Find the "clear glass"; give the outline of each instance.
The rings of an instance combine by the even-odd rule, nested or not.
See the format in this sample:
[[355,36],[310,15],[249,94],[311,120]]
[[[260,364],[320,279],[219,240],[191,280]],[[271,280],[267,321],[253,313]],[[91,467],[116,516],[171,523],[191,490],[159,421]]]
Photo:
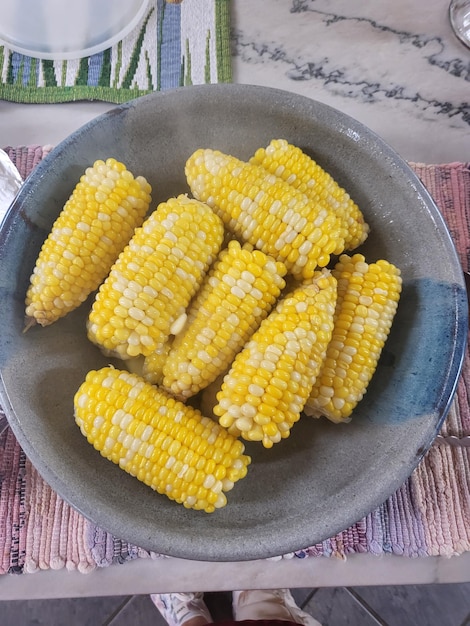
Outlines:
[[452,28],[454,32],[461,42],[470,48],[470,0],[452,0],[449,7],[449,17]]
[[0,0],[1,11],[0,28],[0,43],[21,54],[37,58],[53,60],[76,59],[91,55],[110,47],[122,39],[140,22],[146,12],[149,0]]

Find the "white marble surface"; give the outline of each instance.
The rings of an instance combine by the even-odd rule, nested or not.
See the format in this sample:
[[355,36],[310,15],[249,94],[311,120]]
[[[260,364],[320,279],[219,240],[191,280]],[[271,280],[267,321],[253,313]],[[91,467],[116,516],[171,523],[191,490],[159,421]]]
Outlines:
[[[293,91],[324,102],[360,120],[380,135],[406,159],[417,162],[436,163],[470,160],[470,53],[451,33],[447,17],[447,0],[365,0],[359,3],[348,0],[233,0],[233,65],[235,82],[266,85]],[[178,560],[143,560],[96,571],[88,575],[63,571],[46,571],[33,576],[0,576],[0,599],[106,595],[176,590],[252,588],[425,583],[470,581],[470,554],[461,557],[421,559],[356,555],[343,562],[332,559],[313,559],[211,564]],[[56,144],[84,123],[113,106],[107,103],[82,102],[59,105],[21,105],[0,101],[0,146]]]
[[463,556],[451,558],[431,557],[424,559],[406,559],[391,555],[380,557],[365,554],[350,556],[347,561],[331,558],[284,559],[279,561],[255,561],[232,563],[214,563],[165,559],[152,560],[142,559],[95,570],[87,575],[75,571],[49,570],[34,574],[0,576],[0,600],[9,600],[144,594],[174,591],[232,591],[238,589],[301,588],[451,583],[470,582],[470,552]]
[[341,110],[365,124],[380,135],[408,161],[438,163],[470,160],[470,51],[452,34],[447,17],[448,0],[364,0],[360,3],[343,0],[234,0],[233,41],[235,54],[234,81],[274,86],[308,96]]

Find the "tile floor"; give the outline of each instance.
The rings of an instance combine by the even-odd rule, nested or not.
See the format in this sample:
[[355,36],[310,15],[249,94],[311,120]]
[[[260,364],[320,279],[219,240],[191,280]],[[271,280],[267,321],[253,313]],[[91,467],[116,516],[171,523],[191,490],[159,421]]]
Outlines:
[[[298,604],[325,626],[470,626],[470,583],[437,585],[356,587],[348,588],[292,589],[292,593]],[[0,601],[0,626],[165,626],[165,622],[153,605],[148,595],[25,601]],[[215,621],[231,618],[231,594],[227,592],[205,594],[206,601]]]

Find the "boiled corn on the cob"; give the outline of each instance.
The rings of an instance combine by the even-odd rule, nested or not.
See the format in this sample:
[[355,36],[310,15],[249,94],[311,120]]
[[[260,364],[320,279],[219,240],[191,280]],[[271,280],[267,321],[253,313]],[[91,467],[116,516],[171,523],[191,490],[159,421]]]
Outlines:
[[199,411],[183,404],[146,382],[137,375],[109,367],[89,372],[85,380],[76,393],[74,399],[75,419],[83,434],[94,447],[105,457],[158,492],[188,508],[211,512],[226,505],[225,493],[233,488],[234,483],[245,476],[250,458],[244,454],[244,444],[230,435],[214,421],[201,415]]
[[267,448],[289,436],[292,426],[298,421],[324,357],[331,337],[336,298],[336,279],[326,270],[315,273],[311,284],[299,287],[279,301],[278,305],[263,322],[242,351],[238,354],[217,395],[218,403],[213,410],[220,423],[235,435],[250,441],[260,441]]
[[294,188],[285,181],[260,167],[211,149],[198,149],[187,161],[185,170],[188,183],[195,197],[208,203],[221,217],[229,230],[239,237],[266,253],[283,262],[291,273],[300,278],[311,278],[316,268],[327,266],[331,254],[338,248],[340,237],[340,227],[336,216],[332,211],[313,202],[304,194]]
[[98,160],[86,170],[67,201],[42,247],[31,277],[31,283],[26,296],[26,308],[27,326],[37,323],[43,326],[49,325],[76,308],[97,288],[107,275],[112,265],[131,237],[135,228],[141,225],[151,202],[151,186],[142,176],[135,178],[125,165],[109,157],[105,162]]
[[[174,338],[170,337],[164,344],[162,344],[148,356],[144,357],[142,367],[142,375],[146,381],[159,386],[163,386],[163,380],[164,376],[163,369],[169,355],[170,349],[174,342]],[[181,322],[186,321],[182,317]]]
[[176,337],[163,366],[163,387],[175,396],[183,399],[193,396],[209,384],[222,372],[226,370],[235,357],[271,310],[285,285],[283,278],[286,272],[284,264],[275,261],[270,257],[248,245],[242,247],[238,241],[233,240],[220,254],[188,311],[188,319],[184,330]]
[[98,292],[88,320],[88,337],[105,351],[124,359],[142,354],[146,356],[157,350],[164,350],[165,344],[184,318],[187,306],[198,289],[222,242],[224,231],[222,222],[207,205],[182,195],[160,204],[134,235],[117,260]]
[[326,206],[337,215],[341,225],[341,239],[340,244],[334,252],[339,254],[345,250],[353,250],[365,241],[369,232],[369,228],[358,206],[344,189],[340,187],[333,177],[298,147],[290,144],[285,139],[272,140],[266,148],[259,148],[249,162],[261,166],[273,174],[278,176],[322,206]]
[[332,273],[338,280],[338,296],[333,334],[324,362],[305,407],[305,413],[316,417],[325,416],[334,422],[349,421],[352,412],[365,393],[368,385],[376,369],[381,352],[389,333],[398,304],[402,282],[399,269],[387,261],[383,260],[367,264],[363,255],[357,254],[351,256],[343,254]]

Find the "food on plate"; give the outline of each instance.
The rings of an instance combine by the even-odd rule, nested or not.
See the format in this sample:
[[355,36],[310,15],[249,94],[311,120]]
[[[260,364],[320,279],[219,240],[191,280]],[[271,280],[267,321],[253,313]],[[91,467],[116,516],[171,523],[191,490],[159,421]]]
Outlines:
[[194,196],[208,204],[223,219],[228,231],[285,264],[289,272],[297,278],[311,278],[315,270],[328,264],[332,253],[344,250],[344,240],[341,236],[341,226],[336,214],[327,206],[317,203],[282,179],[268,172],[262,167],[242,161],[234,157],[213,149],[198,149],[187,160],[185,170],[188,183]]
[[218,403],[213,410],[221,425],[229,429],[231,433],[250,441],[259,441],[267,448],[289,436],[292,426],[298,421],[313,384],[322,364],[333,329],[333,318],[337,294],[336,280],[327,269],[316,273],[309,283],[300,286],[282,298],[274,310],[261,323],[258,329],[235,359],[231,368],[224,378],[221,389],[217,396]]
[[118,258],[97,294],[88,319],[88,338],[108,353],[124,359],[141,354],[145,356],[163,347],[171,335],[175,333],[174,325],[179,326],[184,319],[189,302],[198,289],[209,267],[219,251],[224,235],[223,225],[219,217],[205,204],[181,194],[160,204],[156,209],[135,232],[128,244]]
[[[258,165],[284,180],[319,204],[329,207],[339,218],[341,226],[340,236],[344,241],[344,249],[352,251],[365,241],[369,232],[369,228],[357,204],[352,200],[347,192],[335,181],[333,177],[298,147],[290,144],[284,139],[271,140],[267,147],[258,149],[250,160],[253,164]],[[340,254],[343,250],[341,244],[334,254]]]
[[210,513],[226,505],[227,499],[225,493],[231,490],[236,482],[245,476],[251,459],[244,452],[244,444],[232,436],[211,419],[203,417],[199,411],[176,400],[145,381],[135,374],[110,367],[105,367],[99,370],[89,372],[74,397],[75,420],[86,438],[102,455],[153,489],[186,507]]
[[234,239],[220,254],[188,310],[188,317],[185,327],[176,337],[163,366],[163,387],[178,398],[184,399],[192,396],[208,385],[229,367],[235,357],[271,310],[285,285],[283,277],[286,273],[285,265],[275,261],[269,256],[247,244],[242,245]]
[[163,202],[145,219],[150,200],[150,185],[141,177],[136,178],[114,159],[96,162],[81,179],[42,248],[27,297],[27,316],[41,324],[49,324],[97,290],[87,321],[87,336],[103,353],[122,360],[125,370],[109,366],[89,373],[74,397],[75,420],[88,441],[104,456],[152,488],[189,508],[211,512],[226,505],[226,493],[244,476],[251,461],[240,438],[269,448],[287,437],[302,414],[346,423],[366,392],[391,327],[401,293],[401,271],[385,259],[369,262],[355,250],[369,236],[369,228],[358,206],[327,172],[297,147],[280,138],[257,151],[248,163],[216,150],[200,148],[186,161],[185,174],[194,198],[182,194]]
[[325,416],[335,422],[348,421],[354,408],[364,395],[377,366],[382,349],[389,334],[398,304],[402,283],[400,270],[386,260],[380,260],[374,263],[367,263],[363,255],[357,253],[352,256],[342,255],[332,272],[338,283],[338,297],[336,307],[333,335],[327,350],[326,358],[305,407],[305,414],[317,417]]
[[36,324],[47,326],[78,307],[105,279],[114,261],[132,236],[134,229],[142,223],[151,201],[151,187],[143,176],[134,177],[124,164],[110,158],[105,161],[97,160],[92,167],[87,168],[61,211],[41,249],[32,274],[26,297],[26,327]]

